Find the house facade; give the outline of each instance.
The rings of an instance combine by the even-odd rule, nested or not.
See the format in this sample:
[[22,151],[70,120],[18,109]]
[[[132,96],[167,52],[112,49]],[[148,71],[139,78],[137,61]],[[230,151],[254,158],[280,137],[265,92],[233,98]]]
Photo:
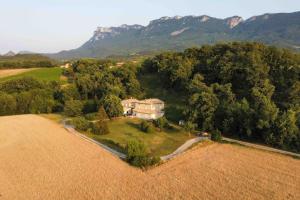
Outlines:
[[128,100],[124,100],[121,102],[123,107],[124,115],[129,116],[137,117],[137,118],[149,120],[152,119],[157,119],[164,116],[164,102],[158,99],[147,99],[143,100],[131,99],[126,99]]

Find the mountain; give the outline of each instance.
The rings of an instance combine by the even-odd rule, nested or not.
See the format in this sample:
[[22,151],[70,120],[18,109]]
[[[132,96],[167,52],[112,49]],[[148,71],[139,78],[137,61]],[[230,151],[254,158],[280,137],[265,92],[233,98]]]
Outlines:
[[33,54],[37,54],[37,53],[29,51],[25,51],[27,50],[23,51],[19,51],[18,54],[22,55]]
[[13,51],[12,51],[10,51],[5,54],[1,56],[12,57],[16,55]]
[[300,12],[290,13],[266,14],[252,17],[246,20],[238,16],[235,16],[224,19],[215,18],[206,15],[198,16],[187,16],[163,17],[159,19],[151,21],[148,26],[134,25],[124,25],[117,27],[98,27],[91,38],[79,48],[67,51],[63,51],[56,54],[50,54],[47,56],[60,59],[64,59],[86,57],[105,57],[113,55],[126,55],[137,54],[141,52],[153,52],[165,50],[181,50],[189,47],[220,42],[233,41],[239,40],[246,41],[257,41],[296,49],[300,49]]

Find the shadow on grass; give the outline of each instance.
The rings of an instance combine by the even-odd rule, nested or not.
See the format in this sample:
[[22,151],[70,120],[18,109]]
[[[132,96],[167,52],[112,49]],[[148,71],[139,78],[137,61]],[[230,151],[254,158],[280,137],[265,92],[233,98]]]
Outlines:
[[120,144],[116,142],[112,141],[114,140],[106,139],[98,139],[99,142],[106,145],[111,148],[115,149],[117,151],[122,153],[126,153],[126,151],[125,147],[124,147]]
[[129,121],[127,121],[126,124],[136,129],[140,130],[140,125]]

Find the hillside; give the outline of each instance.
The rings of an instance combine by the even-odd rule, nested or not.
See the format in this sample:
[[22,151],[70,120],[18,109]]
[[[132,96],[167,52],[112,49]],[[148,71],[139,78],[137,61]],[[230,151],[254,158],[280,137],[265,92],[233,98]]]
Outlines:
[[300,193],[298,188],[300,180],[300,161],[294,158],[229,144],[215,144],[207,146],[199,146],[162,165],[144,172],[136,168],[131,167],[124,162],[113,156],[100,147],[68,132],[59,125],[36,115],[21,115],[0,118],[0,189],[0,199],[20,199],[132,199],[246,199],[300,199]]
[[9,69],[26,68],[30,68],[49,67],[53,67],[56,63],[57,62],[43,55],[37,54],[15,54],[17,55],[10,54],[12,55],[8,55],[0,56],[0,69]]
[[151,21],[148,26],[134,25],[123,25],[119,27],[98,27],[91,38],[79,48],[68,51],[63,51],[56,54],[48,54],[52,57],[61,59],[87,57],[105,57],[113,55],[121,55],[125,56],[138,54],[142,52],[156,52],[164,50],[182,50],[189,47],[228,41],[245,40],[253,40],[295,49],[300,49],[300,12],[290,13],[266,14],[259,16],[255,16],[245,20],[238,16],[235,16],[224,19],[216,18],[204,15],[200,16],[188,16],[182,17],[178,16],[172,17],[163,17],[159,19]]

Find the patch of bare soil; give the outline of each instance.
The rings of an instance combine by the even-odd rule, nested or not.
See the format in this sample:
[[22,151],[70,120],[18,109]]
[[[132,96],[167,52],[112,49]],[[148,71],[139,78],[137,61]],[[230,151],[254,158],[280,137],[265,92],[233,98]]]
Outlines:
[[132,167],[104,150],[100,147],[66,131],[63,127],[47,119],[33,115],[23,115],[19,116],[0,117],[0,200],[31,199],[161,199],[300,199],[300,160],[285,156],[228,144],[216,144],[192,149],[168,162],[145,172]]
[[19,74],[30,71],[37,69],[38,68],[29,68],[27,69],[8,69],[0,70],[0,78],[11,76]]

